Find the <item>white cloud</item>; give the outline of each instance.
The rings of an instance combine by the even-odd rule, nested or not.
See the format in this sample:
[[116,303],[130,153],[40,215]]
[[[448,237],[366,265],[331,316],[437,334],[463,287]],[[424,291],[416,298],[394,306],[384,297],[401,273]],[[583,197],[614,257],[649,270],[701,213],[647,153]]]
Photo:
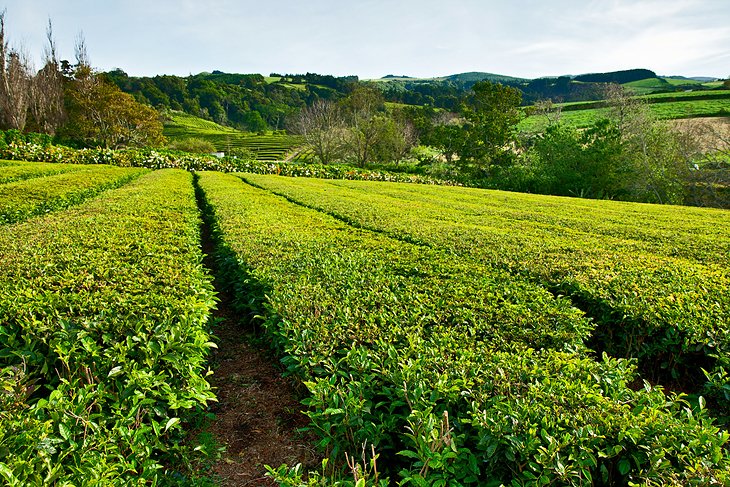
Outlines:
[[730,43],[730,0],[518,0],[507,2],[492,0],[403,0],[395,2],[384,0],[280,0],[273,2],[246,0],[124,0],[114,2],[85,0],[9,0],[8,16],[12,38],[25,40],[30,51],[41,53],[46,16],[52,16],[63,56],[73,57],[73,37],[80,28],[85,31],[93,63],[104,69],[118,66],[134,74],[154,74],[164,71],[179,74],[216,69],[246,72],[291,70],[378,76],[393,72],[418,75],[443,75],[461,71],[482,70],[528,77],[643,67],[663,72],[727,76],[727,47]]

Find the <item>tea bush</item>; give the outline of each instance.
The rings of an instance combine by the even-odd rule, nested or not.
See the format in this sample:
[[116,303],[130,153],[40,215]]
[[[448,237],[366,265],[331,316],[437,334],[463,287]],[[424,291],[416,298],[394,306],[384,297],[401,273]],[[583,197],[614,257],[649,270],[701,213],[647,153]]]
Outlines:
[[[238,309],[259,321],[291,372],[302,380],[311,394],[306,402],[311,425],[334,462],[344,463],[343,453],[357,454],[366,445],[373,445],[381,475],[408,485],[647,484],[720,484],[728,481],[727,434],[712,424],[705,410],[690,408],[685,400],[648,385],[635,391],[631,386],[637,378],[632,360],[591,357],[584,344],[592,325],[569,301],[504,268],[467,258],[450,248],[421,246],[360,229],[245,184],[231,175],[201,173],[199,183],[207,201],[218,245],[217,256],[238,299]],[[299,472],[281,467],[274,475],[282,482],[297,485]],[[370,217],[376,221],[380,207],[372,207]]]
[[215,300],[211,283],[201,264],[199,217],[190,175],[182,170],[148,172],[132,182],[72,208],[4,227],[0,237],[0,476],[6,485],[178,485],[197,473],[189,471],[196,443],[186,438],[183,426],[215,398],[205,377],[207,351],[212,345],[207,329],[210,312]]

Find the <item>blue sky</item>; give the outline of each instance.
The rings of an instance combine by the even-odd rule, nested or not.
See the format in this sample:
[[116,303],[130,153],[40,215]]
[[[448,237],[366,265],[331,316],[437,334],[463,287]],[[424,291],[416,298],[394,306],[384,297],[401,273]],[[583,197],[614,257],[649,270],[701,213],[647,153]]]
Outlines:
[[730,0],[357,0],[0,0],[0,10],[6,7],[6,30],[12,44],[21,45],[39,62],[48,18],[52,19],[61,58],[73,59],[73,42],[79,31],[84,32],[92,64],[101,71],[118,67],[133,75],[188,74],[215,70],[243,73],[294,73],[313,72],[374,78],[392,74],[428,77],[471,71],[482,71],[530,78],[646,67],[664,75],[729,77],[730,73]]

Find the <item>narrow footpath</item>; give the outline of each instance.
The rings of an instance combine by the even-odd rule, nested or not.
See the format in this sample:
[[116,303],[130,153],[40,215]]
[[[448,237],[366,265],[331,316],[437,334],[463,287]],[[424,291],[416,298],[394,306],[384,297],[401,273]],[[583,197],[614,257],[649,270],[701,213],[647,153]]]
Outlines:
[[[313,447],[315,439],[300,432],[308,423],[308,419],[299,411],[303,409],[292,381],[281,376],[281,370],[276,364],[276,359],[253,345],[253,331],[237,317],[230,305],[230,297],[222,292],[218,282],[214,282],[220,301],[214,314],[218,324],[212,329],[219,349],[214,349],[210,361],[214,374],[209,378],[219,401],[210,408],[216,417],[206,429],[226,450],[212,469],[212,475],[219,478],[222,486],[277,486],[275,482],[265,477],[267,464],[275,468],[283,464],[293,466],[299,463],[314,470],[321,461]],[[209,229],[204,225],[201,232],[205,265],[215,277],[216,269],[213,254],[214,248]]]

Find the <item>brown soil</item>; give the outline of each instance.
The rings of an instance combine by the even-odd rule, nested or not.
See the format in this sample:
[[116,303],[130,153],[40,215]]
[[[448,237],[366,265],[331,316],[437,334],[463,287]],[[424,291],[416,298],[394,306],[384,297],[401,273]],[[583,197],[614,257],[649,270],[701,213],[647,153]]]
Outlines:
[[211,410],[217,416],[208,429],[226,449],[221,458],[212,468],[212,472],[219,477],[223,486],[276,486],[275,482],[265,477],[265,465],[276,467],[285,463],[292,467],[298,463],[315,468],[318,461],[316,453],[312,448],[315,440],[297,431],[308,424],[307,418],[300,412],[302,408],[292,382],[281,376],[281,370],[272,364],[272,359],[250,344],[251,338],[237,321],[224,300],[219,305],[217,314],[222,320],[214,331],[219,347],[213,355],[215,370],[210,383],[216,388],[218,402]]

